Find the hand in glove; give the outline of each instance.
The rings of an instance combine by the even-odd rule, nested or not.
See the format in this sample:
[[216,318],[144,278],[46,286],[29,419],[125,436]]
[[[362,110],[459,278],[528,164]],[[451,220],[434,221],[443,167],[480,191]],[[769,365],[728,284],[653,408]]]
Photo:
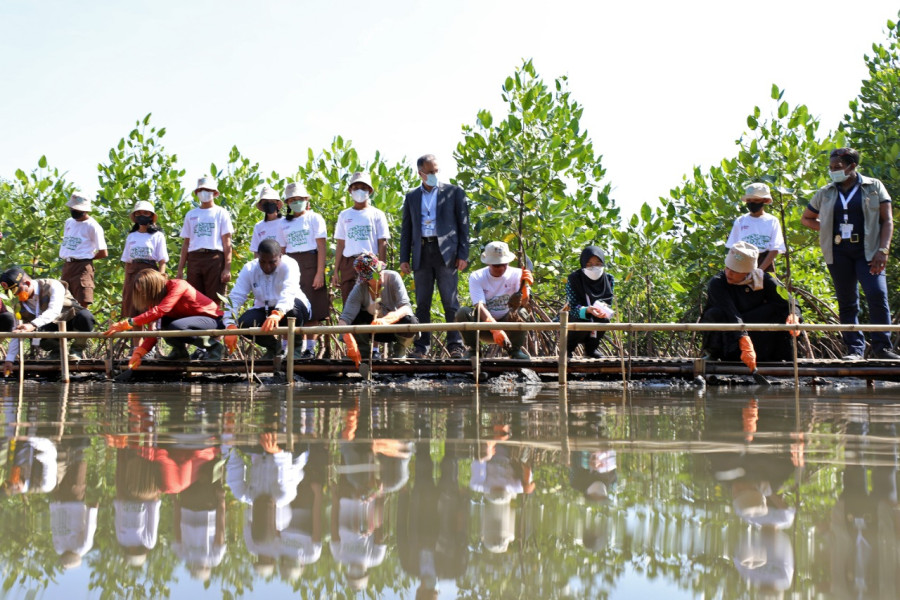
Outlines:
[[[238,335],[226,335],[223,339],[225,345],[229,354],[233,354],[237,348],[238,342]],[[234,324],[230,324],[226,326],[226,329],[231,330],[236,330],[237,326]]]
[[347,355],[354,363],[357,368],[361,365],[361,355],[356,341],[352,334],[346,332],[343,337],[345,343],[347,347]]
[[[789,324],[799,324],[799,320],[795,314],[790,314],[787,316],[786,323]],[[791,336],[796,337],[800,336],[800,329],[790,330],[789,332]]]
[[491,330],[492,338],[493,336],[494,343],[503,348],[511,344],[505,332],[501,330]]
[[103,335],[107,337],[111,336],[112,334],[133,329],[133,326],[129,322],[129,320],[123,320],[113,324]]
[[741,350],[741,359],[752,373],[757,370],[757,357],[751,338],[748,336],[742,336],[739,341],[739,345]]
[[384,318],[373,318],[373,319],[370,324],[371,325],[383,325],[387,324]]
[[129,360],[128,364],[130,369],[135,370],[140,366],[143,356],[147,354],[148,350],[141,346],[138,346],[133,352]]
[[523,268],[521,278],[521,285],[533,285],[534,281],[532,272]]
[[261,327],[262,331],[267,332],[272,330],[277,327],[284,315],[282,311],[275,309],[270,314],[263,323]]

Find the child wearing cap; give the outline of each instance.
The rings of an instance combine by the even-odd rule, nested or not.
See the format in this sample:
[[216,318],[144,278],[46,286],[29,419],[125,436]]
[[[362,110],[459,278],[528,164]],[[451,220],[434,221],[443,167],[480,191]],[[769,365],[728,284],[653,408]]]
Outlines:
[[233,225],[229,212],[224,208],[214,204],[214,200],[219,194],[216,180],[210,177],[201,177],[193,193],[201,205],[192,209],[186,214],[181,232],[181,236],[184,240],[180,255],[176,278],[182,279],[184,270],[187,266],[187,282],[201,294],[217,302],[220,296],[224,296],[226,284],[231,278],[232,244]]
[[255,258],[259,257],[258,249],[261,242],[267,239],[275,239],[284,252],[286,243],[283,231],[283,224],[281,211],[283,207],[283,203],[277,192],[266,184],[261,189],[256,207],[265,214],[264,219],[255,225],[252,235],[250,248]]
[[121,259],[125,266],[125,277],[123,291],[122,310],[121,317],[126,318],[137,316],[140,312],[133,306],[132,297],[135,276],[145,269],[153,269],[163,273],[169,258],[166,243],[165,236],[157,225],[157,217],[153,205],[147,201],[137,201],[130,214],[133,225],[126,239]]
[[726,248],[731,249],[738,241],[750,243],[759,249],[758,268],[767,272],[774,273],[773,263],[778,254],[787,252],[780,224],[777,218],[772,215],[765,213],[765,206],[772,203],[772,197],[768,186],[762,183],[751,183],[746,189],[742,199],[749,214],[743,215],[736,219],[726,244]]
[[93,260],[107,257],[108,253],[103,230],[99,223],[88,214],[92,209],[90,199],[84,194],[77,192],[72,194],[66,205],[70,210],[70,218],[66,219],[64,226],[64,234],[59,253],[59,257],[64,261],[61,280],[68,285],[69,290],[82,307],[87,308],[94,302],[94,273]]
[[[316,326],[329,316],[330,305],[328,291],[325,285],[326,240],[327,236],[326,224],[323,217],[310,209],[310,196],[302,183],[289,183],[286,188],[284,196],[288,209],[282,231],[285,239],[287,255],[297,261],[300,268],[300,287],[311,304],[311,318],[305,325]],[[301,356],[305,359],[315,358],[317,335],[308,334],[305,338],[305,346]]]

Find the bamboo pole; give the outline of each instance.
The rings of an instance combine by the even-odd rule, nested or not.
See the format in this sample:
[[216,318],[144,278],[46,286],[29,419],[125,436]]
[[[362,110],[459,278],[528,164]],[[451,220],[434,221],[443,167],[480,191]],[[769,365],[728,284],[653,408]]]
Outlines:
[[[473,370],[473,374],[475,379],[476,391],[480,381],[480,348],[481,342],[480,337],[480,333],[477,333],[475,337]],[[474,306],[475,316],[475,323],[479,325],[482,305],[483,303],[479,302]]]
[[[67,384],[70,382],[67,338],[64,335],[59,338],[59,348],[61,364],[61,382]],[[66,321],[60,321],[58,324],[60,334],[65,334],[67,325]]]
[[568,311],[564,308],[560,313],[560,328],[558,348],[559,374],[559,385],[564,388],[567,384],[568,338]]
[[286,372],[287,384],[291,387],[293,386],[294,376],[294,361],[295,341],[296,319],[295,317],[288,317],[288,329],[287,358]]

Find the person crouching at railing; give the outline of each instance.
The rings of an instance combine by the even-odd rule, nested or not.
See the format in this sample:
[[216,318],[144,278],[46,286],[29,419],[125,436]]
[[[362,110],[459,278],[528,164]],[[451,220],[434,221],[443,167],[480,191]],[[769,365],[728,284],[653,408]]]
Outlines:
[[[612,275],[605,272],[605,255],[602,249],[596,246],[588,246],[581,253],[580,260],[581,268],[570,274],[566,284],[566,294],[569,307],[569,322],[586,322],[609,323],[613,312],[611,306],[613,301],[614,281]],[[605,331],[569,331],[566,352],[570,358],[579,345],[584,344],[584,357],[592,359],[603,358],[598,348]]]
[[[725,269],[714,276],[708,284],[707,303],[701,318],[701,323],[799,323],[798,315],[791,314],[789,302],[779,295],[777,281],[769,274],[757,268],[758,249],[752,243],[738,242],[733,245],[725,259]],[[741,359],[753,373],[756,369],[757,360],[764,361],[791,360],[792,350],[788,331],[750,331],[704,332],[703,347],[709,359],[732,360]],[[790,335],[799,335],[799,331],[791,331]]]
[[[67,331],[88,332],[93,330],[95,322],[94,317],[90,311],[79,304],[61,281],[53,279],[32,279],[19,268],[10,268],[0,276],[0,286],[18,300],[15,312],[21,322],[13,328],[9,328],[13,321],[7,318],[0,320],[0,330],[22,332],[45,331],[59,331],[58,322],[65,322]],[[3,372],[9,372],[18,355],[20,343],[18,337],[10,340]],[[73,360],[81,360],[87,343],[86,338],[72,340],[69,350],[69,357]],[[59,339],[41,339],[38,343],[39,348],[50,351],[50,359],[59,358]]]
[[[183,279],[168,279],[165,275],[153,270],[144,270],[136,276],[134,284],[133,301],[136,308],[145,312],[135,317],[115,323],[103,334],[107,336],[161,319],[161,330],[205,330],[224,329],[223,313],[214,301],[199,292]],[[185,345],[191,344],[205,350],[207,359],[220,360],[224,353],[224,346],[220,341],[199,337],[176,337],[164,338],[172,348],[172,352],[163,359],[187,361],[190,356]],[[142,358],[157,344],[157,337],[146,337],[134,351],[129,361],[129,368],[136,369],[140,366]]]

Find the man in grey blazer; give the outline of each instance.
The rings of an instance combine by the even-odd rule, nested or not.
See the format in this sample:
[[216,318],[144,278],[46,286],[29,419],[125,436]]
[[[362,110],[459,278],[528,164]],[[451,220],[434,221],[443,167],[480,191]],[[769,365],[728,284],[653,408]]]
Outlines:
[[[458,276],[468,266],[469,238],[469,217],[466,193],[460,187],[437,181],[438,165],[434,155],[427,154],[417,159],[417,169],[423,185],[407,193],[403,204],[400,247],[400,270],[405,274],[414,273],[416,304],[416,315],[420,323],[430,323],[432,299],[436,282],[447,322],[454,322],[459,305],[458,296]],[[448,332],[447,348],[453,358],[463,358],[465,354],[460,332]],[[425,358],[431,341],[430,333],[423,332],[409,358]]]

